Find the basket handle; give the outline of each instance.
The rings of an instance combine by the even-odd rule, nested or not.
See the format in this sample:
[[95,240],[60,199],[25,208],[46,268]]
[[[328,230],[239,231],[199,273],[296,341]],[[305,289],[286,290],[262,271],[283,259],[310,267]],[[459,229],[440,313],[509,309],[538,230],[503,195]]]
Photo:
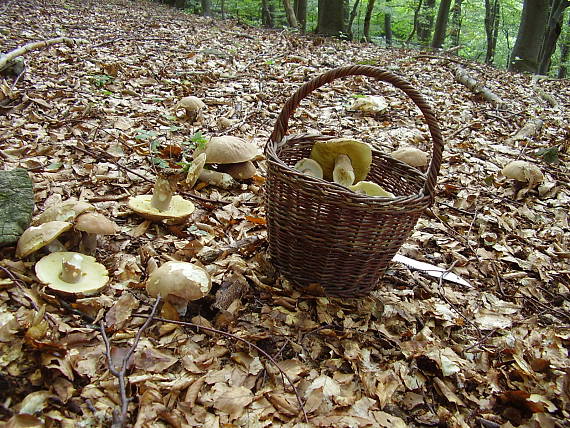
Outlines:
[[355,65],[336,68],[322,74],[302,85],[286,102],[278,117],[268,143],[277,145],[281,142],[287,131],[289,118],[303,99],[316,89],[339,78],[354,75],[363,75],[387,82],[401,90],[410,97],[423,114],[428,126],[433,142],[433,149],[424,187],[424,193],[434,200],[434,190],[442,159],[443,139],[437,120],[431,108],[423,96],[408,82],[391,72],[383,70],[377,67],[362,65]]

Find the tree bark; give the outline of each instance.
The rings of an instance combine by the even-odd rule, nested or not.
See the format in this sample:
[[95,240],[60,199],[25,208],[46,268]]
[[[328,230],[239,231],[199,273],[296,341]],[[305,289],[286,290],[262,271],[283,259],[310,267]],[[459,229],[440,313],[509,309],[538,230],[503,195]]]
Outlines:
[[460,37],[462,22],[462,0],[455,0],[451,13],[452,14],[451,21],[450,35],[452,48],[460,45]]
[[512,51],[508,70],[516,72],[525,72],[536,73],[538,70],[539,55],[548,18],[548,12],[550,4],[549,0],[524,0],[520,26],[518,32],[516,41]]
[[555,51],[557,42],[562,30],[564,11],[570,4],[567,0],[553,0],[544,39],[539,56],[539,66],[538,73],[546,75],[550,68],[552,55]]
[[318,0],[318,28],[317,30],[319,34],[327,36],[339,36],[345,32],[344,24],[345,22],[345,15],[344,0]]
[[295,14],[298,20],[300,30],[302,34],[305,34],[307,29],[307,0],[295,0],[294,6],[295,10]]
[[293,28],[297,28],[298,24],[297,19],[295,15],[295,12],[291,4],[290,0],[283,0],[283,3],[288,23],[289,26]]
[[368,0],[366,12],[363,27],[363,35],[364,39],[367,43],[371,41],[370,34],[370,23],[373,10],[375,4],[375,0]]
[[427,46],[429,43],[434,21],[434,16],[435,0],[424,0],[417,22],[417,38],[421,45]]
[[270,28],[274,28],[274,18],[273,9],[270,0],[262,0],[261,9],[262,21],[262,25],[265,27]]
[[442,47],[445,40],[446,33],[449,15],[451,4],[451,0],[441,0],[438,11],[431,47],[435,49],[438,49]]
[[392,46],[392,40],[393,38],[391,21],[392,23],[392,9],[390,4],[390,0],[385,0],[384,26],[385,40],[388,47]]
[[487,45],[485,63],[488,64],[492,64],[494,60],[497,39],[499,19],[500,4],[500,0],[485,0],[485,21],[484,19]]
[[211,17],[212,15],[211,4],[211,0],[201,0],[202,14],[202,16],[207,17]]
[[567,28],[565,34],[565,36],[560,48],[560,64],[557,77],[561,79],[566,78],[568,66],[567,65],[569,59],[570,47],[570,15],[567,22]]

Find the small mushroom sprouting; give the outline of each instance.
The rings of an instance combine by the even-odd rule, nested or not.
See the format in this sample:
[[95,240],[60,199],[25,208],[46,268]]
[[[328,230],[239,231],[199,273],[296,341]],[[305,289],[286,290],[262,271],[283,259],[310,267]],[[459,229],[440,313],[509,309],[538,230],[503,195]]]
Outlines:
[[359,182],[349,187],[349,189],[356,193],[363,194],[370,196],[394,198],[395,196],[394,194],[386,190],[381,186],[376,183],[369,181],[359,181]]
[[109,219],[102,214],[94,212],[87,212],[78,216],[75,222],[74,228],[82,233],[82,237],[81,246],[82,250],[88,253],[92,253],[97,247],[97,243],[98,235],[115,235],[119,230],[118,225],[113,221]]
[[195,209],[194,204],[178,195],[174,195],[179,177],[179,171],[164,169],[157,178],[154,186],[152,195],[140,195],[135,197],[131,197],[128,202],[128,207],[135,212],[145,218],[152,221],[171,220],[181,221],[188,217]]
[[312,159],[308,158],[303,158],[294,165],[294,169],[295,169],[305,174],[319,178],[323,178],[323,172],[322,168],[318,162]]
[[392,157],[414,167],[425,167],[428,163],[428,153],[414,147],[403,147],[391,153]]
[[215,171],[204,169],[199,179],[207,183],[220,186],[220,187],[229,185],[227,178],[218,178],[215,176],[219,173],[229,174],[233,179],[242,180],[253,177],[257,172],[255,167],[251,161],[259,157],[260,155],[258,148],[252,143],[238,137],[230,136],[211,137],[204,147],[197,149],[194,153],[194,159],[201,153],[206,153],[206,164],[217,164],[219,167],[219,171]]
[[370,170],[372,159],[372,152],[370,146],[362,142],[356,140],[343,138],[339,138],[321,142],[317,142],[313,145],[310,157],[314,160],[322,167],[324,179],[340,184],[346,187],[365,179]]
[[175,115],[179,118],[185,119],[191,122],[195,122],[202,110],[206,108],[206,104],[199,98],[195,96],[186,96],[181,99],[175,106]]
[[526,161],[520,160],[509,162],[502,170],[502,174],[506,177],[524,183],[528,183],[528,187],[531,188],[540,184],[544,181],[544,176],[540,169],[535,165]]
[[63,250],[63,245],[56,240],[60,235],[68,230],[72,228],[72,223],[56,220],[52,221],[46,222],[36,226],[31,226],[22,233],[17,243],[16,252],[16,256],[19,258],[23,258],[31,254],[45,246],[52,245],[56,251]]
[[37,262],[35,266],[35,271],[39,280],[53,290],[78,295],[83,295],[96,293],[104,287],[109,280],[107,269],[102,264],[98,263],[94,257],[74,252],[54,252],[44,257]]
[[192,263],[179,261],[168,261],[153,271],[149,276],[146,282],[146,289],[149,294],[154,297],[160,295],[163,299],[172,304],[181,312],[184,312],[188,302],[199,299],[207,295],[211,287],[211,278],[206,270]]
[[54,204],[45,209],[38,218],[34,220],[33,224],[37,225],[56,220],[61,221],[73,222],[77,216],[85,212],[90,212],[95,211],[95,207],[91,204],[87,202],[71,198],[58,204]]

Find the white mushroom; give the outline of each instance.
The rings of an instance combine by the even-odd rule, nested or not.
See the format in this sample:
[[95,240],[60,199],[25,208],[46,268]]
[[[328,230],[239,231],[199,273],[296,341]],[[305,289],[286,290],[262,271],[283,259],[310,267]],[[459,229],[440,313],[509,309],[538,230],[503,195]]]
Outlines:
[[323,178],[323,172],[322,168],[318,162],[312,159],[308,158],[303,158],[297,162],[294,166],[294,170],[295,169],[305,174],[313,176],[319,178]]
[[392,157],[414,167],[422,167],[428,165],[428,153],[414,147],[403,147],[391,153]]
[[501,172],[505,177],[516,180],[520,182],[527,183],[530,188],[540,184],[544,181],[544,176],[540,169],[537,166],[526,161],[518,160],[511,162],[504,167]]

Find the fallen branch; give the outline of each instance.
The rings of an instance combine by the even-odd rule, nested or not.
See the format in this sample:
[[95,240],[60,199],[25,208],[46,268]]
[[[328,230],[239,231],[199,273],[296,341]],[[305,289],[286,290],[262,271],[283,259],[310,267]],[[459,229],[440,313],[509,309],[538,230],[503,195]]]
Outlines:
[[9,63],[17,57],[26,54],[26,53],[36,49],[40,49],[48,46],[60,43],[64,43],[69,46],[73,46],[79,43],[85,43],[88,41],[81,39],[74,39],[63,37],[58,37],[60,38],[51,39],[27,44],[21,47],[9,52],[0,58],[0,71]]
[[255,344],[243,338],[227,332],[209,327],[188,322],[178,321],[157,317],[152,317],[152,313],[150,316],[133,314],[132,316],[136,317],[147,318],[146,326],[149,319],[153,319],[156,321],[160,321],[188,327],[197,328],[209,332],[221,335],[241,342],[253,348],[269,360],[279,371],[285,384],[285,378],[293,390],[298,402],[306,423],[309,424],[308,417],[305,410],[304,405],[300,396],[290,377],[279,366],[276,360],[268,353]]
[[543,120],[536,118],[527,121],[513,136],[509,137],[506,141],[507,144],[517,141],[523,140],[538,134],[543,125]]
[[497,105],[502,105],[503,103],[500,97],[493,93],[490,89],[485,86],[480,82],[469,75],[467,71],[459,67],[455,71],[454,75],[456,80],[457,81],[465,86],[473,92],[474,94],[482,96],[485,100],[493,103]]
[[100,329],[106,350],[106,358],[109,370],[118,380],[119,385],[120,403],[121,405],[120,412],[116,409],[113,413],[113,421],[112,428],[120,428],[125,426],[128,418],[128,405],[132,398],[127,397],[126,388],[126,374],[129,360],[135,351],[143,332],[150,324],[153,320],[159,304],[162,299],[158,296],[153,306],[150,314],[145,322],[139,329],[130,348],[124,356],[118,368],[114,366],[112,359],[109,339],[106,333],[104,318],[100,323]]

